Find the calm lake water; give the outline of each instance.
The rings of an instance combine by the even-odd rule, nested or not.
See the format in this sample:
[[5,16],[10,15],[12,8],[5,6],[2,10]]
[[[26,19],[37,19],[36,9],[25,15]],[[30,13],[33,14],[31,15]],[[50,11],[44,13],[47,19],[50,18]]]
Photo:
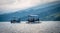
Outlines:
[[41,23],[30,24],[24,23],[26,22],[19,23],[15,23],[13,24],[12,22],[12,24],[9,22],[0,22],[0,33],[60,33],[60,21],[41,21]]

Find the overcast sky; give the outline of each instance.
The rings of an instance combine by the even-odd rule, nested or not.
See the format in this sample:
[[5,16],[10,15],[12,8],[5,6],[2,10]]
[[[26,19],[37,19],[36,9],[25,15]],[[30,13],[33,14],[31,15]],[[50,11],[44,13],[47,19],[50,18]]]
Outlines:
[[32,7],[36,5],[41,4],[52,2],[56,1],[54,0],[0,0],[0,14],[8,13],[12,12],[16,12],[18,10],[22,10],[27,8]]

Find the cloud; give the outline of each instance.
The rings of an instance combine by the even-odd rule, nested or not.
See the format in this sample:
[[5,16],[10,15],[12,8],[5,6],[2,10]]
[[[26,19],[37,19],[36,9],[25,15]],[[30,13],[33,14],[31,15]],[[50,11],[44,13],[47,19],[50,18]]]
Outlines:
[[56,0],[0,0],[0,14],[8,13],[12,12],[16,12],[18,10],[22,10],[27,8],[32,7],[39,4],[42,4],[55,1]]

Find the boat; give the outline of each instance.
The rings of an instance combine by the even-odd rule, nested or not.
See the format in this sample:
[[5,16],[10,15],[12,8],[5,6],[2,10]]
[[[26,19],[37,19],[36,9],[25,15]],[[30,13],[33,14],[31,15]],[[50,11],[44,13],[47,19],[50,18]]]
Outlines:
[[40,19],[39,19],[38,15],[29,15],[28,18],[28,23],[40,23]]
[[11,23],[20,23],[20,18],[13,17],[13,20],[12,18]]

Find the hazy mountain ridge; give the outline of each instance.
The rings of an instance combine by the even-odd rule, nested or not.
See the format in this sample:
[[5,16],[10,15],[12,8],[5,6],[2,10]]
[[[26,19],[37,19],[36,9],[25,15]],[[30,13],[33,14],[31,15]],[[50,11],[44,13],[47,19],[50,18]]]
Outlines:
[[[58,2],[53,2],[55,3],[50,3],[39,6],[41,5],[39,5],[35,7],[24,10],[19,10],[19,11],[14,13],[4,14],[0,15],[0,21],[8,21],[12,19],[13,17],[17,17],[22,19],[20,20],[27,20],[28,16],[28,15],[33,14],[37,14],[41,20],[46,20],[50,20],[50,18],[46,18],[44,19],[44,17],[48,16],[53,14],[60,13],[59,7],[60,9],[60,7]],[[21,11],[21,12],[20,13],[20,11]],[[52,17],[51,18],[52,20]]]

